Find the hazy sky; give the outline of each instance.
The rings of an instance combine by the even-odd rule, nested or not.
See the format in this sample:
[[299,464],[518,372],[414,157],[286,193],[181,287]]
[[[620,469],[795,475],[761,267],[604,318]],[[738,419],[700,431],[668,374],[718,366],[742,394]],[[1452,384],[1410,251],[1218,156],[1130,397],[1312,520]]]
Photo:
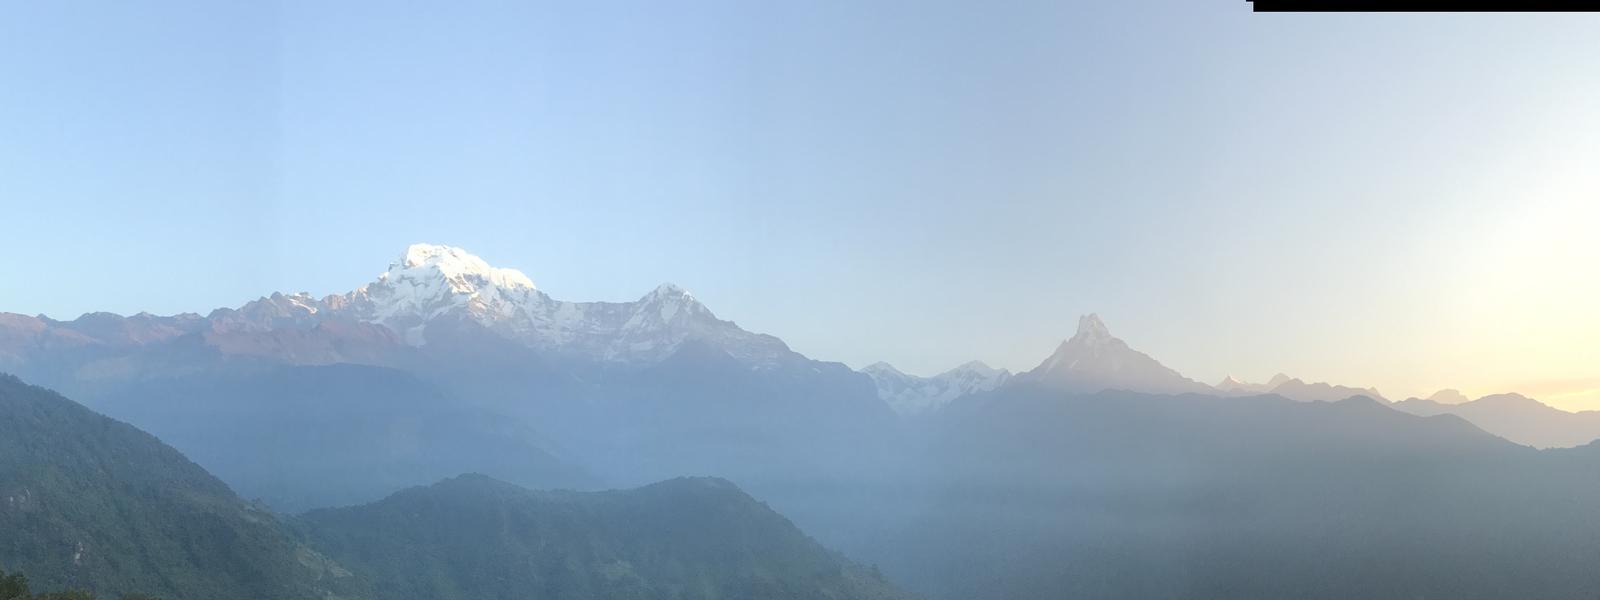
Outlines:
[[1130,343],[1194,378],[1293,376],[1378,387],[1393,399],[1455,386],[1472,395],[1517,389],[1568,408],[1600,408],[1600,18],[1583,15],[1251,15],[1244,0],[1040,2],[417,3],[399,2],[1,2],[0,7],[0,201],[5,257],[0,263],[0,310],[69,318],[86,311],[206,312],[276,291],[345,292],[371,279],[413,241],[455,244],[525,273],[554,297],[571,300],[629,300],[668,280],[690,289],[722,317],[779,336],[807,355],[860,366],[880,359],[925,374],[974,358],[1018,370],[1033,367],[1092,310]]

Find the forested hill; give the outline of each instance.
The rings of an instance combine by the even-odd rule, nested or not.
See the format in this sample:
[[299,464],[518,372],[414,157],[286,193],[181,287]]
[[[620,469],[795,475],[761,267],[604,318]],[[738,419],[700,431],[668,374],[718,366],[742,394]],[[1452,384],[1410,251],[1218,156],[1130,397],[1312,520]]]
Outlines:
[[10,375],[0,375],[0,533],[0,568],[26,574],[35,591],[81,588],[111,599],[125,593],[149,594],[172,600],[318,599],[364,597],[358,579],[298,542],[274,515],[252,508],[210,474],[152,436],[129,425],[95,413],[47,389],[27,385]]
[[480,600],[538,597],[549,600],[740,599],[876,600],[905,598],[872,569],[853,564],[811,540],[786,519],[721,478],[680,478],[630,490],[598,492],[532,491],[479,475],[465,475],[430,486],[410,489],[366,506],[311,511],[299,523],[328,555],[374,577],[381,597]]

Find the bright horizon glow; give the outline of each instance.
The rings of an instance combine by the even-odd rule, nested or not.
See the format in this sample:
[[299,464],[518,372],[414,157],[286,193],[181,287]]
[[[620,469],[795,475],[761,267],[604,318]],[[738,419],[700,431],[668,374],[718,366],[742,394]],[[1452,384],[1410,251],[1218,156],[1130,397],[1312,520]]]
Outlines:
[[975,359],[1017,371],[1032,368],[1074,329],[1078,314],[1098,312],[1117,336],[1191,378],[1213,384],[1228,374],[1257,382],[1277,374],[1379,390],[1393,400],[1456,387],[1471,397],[1517,391],[1567,410],[1600,409],[1600,165],[1600,39],[1595,15],[1252,15],[1242,0],[1024,4],[1007,7],[825,3],[782,7],[711,3],[669,8],[646,3],[588,6],[470,3],[418,10],[382,3],[145,4],[81,10],[58,3],[17,4],[0,24],[0,189],[13,259],[0,262],[0,310],[70,319],[83,312],[205,312],[278,291],[345,292],[368,281],[410,242],[457,244],[498,266],[520,269],[556,298],[629,301],[667,280],[691,289],[720,317],[781,338],[805,355],[858,367],[882,360],[910,373],[929,374]]

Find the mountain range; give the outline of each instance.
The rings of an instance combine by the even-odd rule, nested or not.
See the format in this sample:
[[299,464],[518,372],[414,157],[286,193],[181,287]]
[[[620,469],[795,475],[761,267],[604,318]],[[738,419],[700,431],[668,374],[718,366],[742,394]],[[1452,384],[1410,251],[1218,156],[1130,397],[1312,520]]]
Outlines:
[[1279,372],[1265,384],[1244,382],[1229,376],[1214,386],[1215,390],[1226,394],[1241,395],[1270,393],[1294,400],[1306,402],[1320,401],[1333,402],[1356,396],[1363,396],[1382,401],[1387,401],[1381,393],[1374,388],[1358,388],[1321,382],[1309,383]]
[[861,372],[871,377],[877,388],[878,394],[891,408],[904,415],[918,415],[935,411],[957,398],[970,394],[991,391],[1008,381],[1012,375],[1008,370],[992,368],[980,361],[972,361],[930,377],[921,377],[904,373],[885,362],[878,362],[863,368]]
[[[895,415],[876,395],[872,380],[840,364],[809,360],[770,335],[751,333],[717,317],[684,289],[665,284],[633,302],[569,302],[552,299],[516,270],[496,268],[456,247],[413,244],[375,280],[348,293],[323,297],[276,293],[237,307],[176,316],[89,314],[70,321],[0,313],[0,369],[72,395],[98,410],[147,429],[218,472],[247,495],[288,511],[377,499],[392,491],[475,470],[521,485],[590,488],[600,485],[637,485],[686,473],[715,472],[758,479],[775,463],[835,478],[842,456],[809,448],[812,439],[832,437],[840,448],[889,443],[879,433]],[[308,468],[259,469],[250,456],[283,456],[283,464]]]
[[1600,438],[1600,411],[1567,412],[1518,394],[1495,394],[1469,401],[1456,390],[1446,390],[1427,399],[1410,398],[1392,405],[1397,410],[1423,416],[1446,414],[1458,416],[1494,434],[1514,442],[1539,448],[1566,448],[1584,445]]
[[[1036,368],[1015,374],[974,361],[932,377],[909,376],[882,362],[859,370],[795,353],[776,337],[746,331],[668,283],[632,302],[570,302],[550,297],[521,272],[492,266],[459,248],[414,244],[372,281],[342,295],[275,294],[203,315],[89,314],[67,322],[0,312],[0,369],[54,389],[155,436],[253,502],[216,490],[207,493],[262,515],[266,540],[310,558],[268,577],[303,593],[390,597],[490,597],[555,584],[570,595],[699,596],[877,597],[894,594],[872,572],[821,547],[879,566],[888,579],[931,598],[1182,597],[1494,597],[1496,591],[1525,590],[1528,597],[1594,597],[1600,589],[1585,557],[1600,555],[1600,535],[1586,509],[1600,500],[1592,475],[1600,458],[1579,416],[1518,399],[1389,403],[1375,390],[1277,377],[1263,385],[1228,378],[1213,387],[1188,378],[1118,338],[1092,313]],[[788,550],[756,544],[741,531],[706,526],[728,550],[672,543],[686,534],[640,499],[732,513]],[[67,585],[57,539],[0,561]],[[611,529],[618,520],[663,528],[634,541]],[[786,564],[747,562],[769,550]],[[548,544],[526,540],[560,531]]]

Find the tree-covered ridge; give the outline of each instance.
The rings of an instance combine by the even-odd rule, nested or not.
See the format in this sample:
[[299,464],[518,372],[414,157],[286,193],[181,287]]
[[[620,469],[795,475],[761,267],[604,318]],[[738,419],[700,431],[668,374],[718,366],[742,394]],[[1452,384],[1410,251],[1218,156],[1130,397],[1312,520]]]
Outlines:
[[466,475],[430,486],[410,489],[371,505],[313,511],[300,518],[301,525],[329,555],[374,577],[379,597],[483,600],[537,597],[553,600],[609,599],[700,600],[747,598],[791,598],[853,600],[905,598],[874,571],[854,564],[817,544],[784,518],[725,480],[710,478],[677,479],[630,490],[599,492],[532,491],[479,475]]
[[349,573],[296,541],[273,515],[251,507],[210,474],[149,434],[93,412],[46,389],[27,385],[12,376],[0,376],[0,532],[0,566],[29,574],[33,587],[45,590],[79,589],[105,596],[132,593],[154,594],[172,600],[241,600],[345,597],[362,586]]
[[604,492],[532,491],[483,476],[468,475],[401,492],[372,505],[317,511],[289,523],[238,498],[226,485],[156,438],[125,423],[99,415],[51,391],[0,374],[0,550],[0,567],[29,574],[4,578],[5,600],[22,599],[83,600],[102,598],[190,600],[326,600],[498,598],[714,600],[724,598],[801,598],[827,600],[869,600],[905,598],[874,571],[855,565],[806,537],[791,522],[722,479],[680,479],[632,490]]
[[[81,590],[71,590],[52,592],[43,592],[36,595],[31,593],[27,577],[19,573],[8,575],[0,568],[0,600],[96,600],[96,596],[92,593]],[[160,600],[153,597],[135,593],[128,593],[121,596],[121,600]]]

